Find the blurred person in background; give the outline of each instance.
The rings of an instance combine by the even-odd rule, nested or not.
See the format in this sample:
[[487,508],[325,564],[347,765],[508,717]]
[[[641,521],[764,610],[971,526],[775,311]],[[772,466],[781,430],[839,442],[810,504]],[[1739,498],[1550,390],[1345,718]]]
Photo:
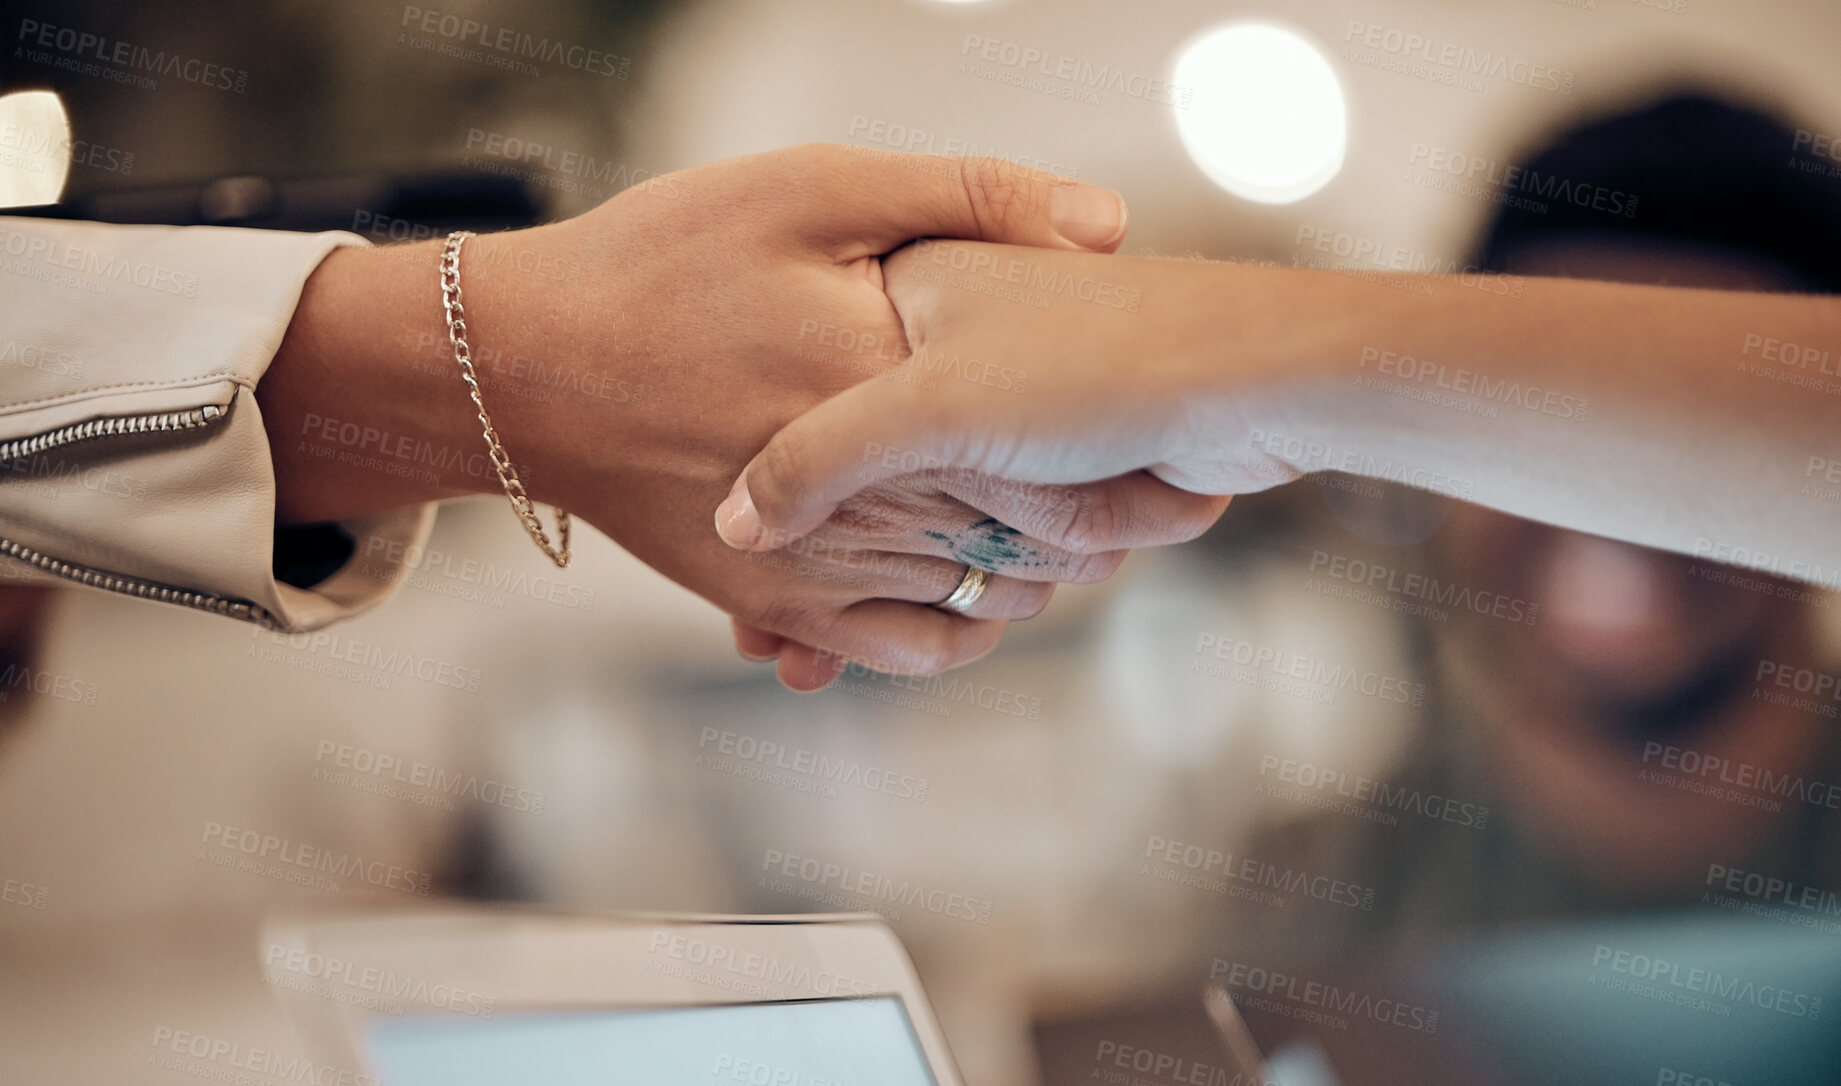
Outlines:
[[[1456,607],[1448,623],[1412,623],[1432,677],[1421,735],[1393,769],[1378,774],[1395,793],[1430,798],[1434,817],[1390,825],[1328,813],[1267,830],[1248,851],[1337,874],[1376,892],[1372,911],[1324,910],[1303,923],[1256,906],[1230,910],[1223,924],[1232,944],[1316,964],[1404,955],[1473,930],[1636,908],[1687,906],[1729,893],[1719,872],[1739,869],[1818,888],[1841,885],[1841,814],[1823,802],[1823,785],[1841,781],[1841,740],[1834,701],[1800,697],[1772,680],[1779,674],[1841,674],[1820,635],[1820,618],[1834,598],[1809,585],[1546,525],[1455,501],[1443,526],[1422,548],[1428,572],[1437,579],[1537,605],[1539,621],[1515,624]],[[1565,202],[1505,203],[1480,244],[1478,265],[1511,273],[1763,291],[1841,292],[1841,203],[1832,187],[1783,165],[1793,132],[1762,111],[1683,93],[1567,130],[1521,164],[1526,174],[1600,186],[1639,198],[1638,214],[1614,217]],[[1723,794],[1685,786],[1708,756],[1812,785],[1785,794],[1727,785]]]

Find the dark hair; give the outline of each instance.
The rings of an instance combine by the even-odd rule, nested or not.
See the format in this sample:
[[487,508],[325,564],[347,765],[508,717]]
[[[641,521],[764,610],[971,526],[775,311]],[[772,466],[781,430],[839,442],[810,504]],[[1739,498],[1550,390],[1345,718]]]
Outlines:
[[1505,201],[1483,238],[1476,264],[1513,273],[1518,249],[1529,241],[1551,241],[1562,232],[1599,242],[1642,244],[1645,240],[1701,245],[1771,262],[1793,275],[1805,290],[1841,293],[1841,162],[1809,153],[1810,139],[1768,113],[1698,93],[1674,93],[1642,108],[1593,120],[1560,133],[1521,165],[1521,172],[1504,185]]

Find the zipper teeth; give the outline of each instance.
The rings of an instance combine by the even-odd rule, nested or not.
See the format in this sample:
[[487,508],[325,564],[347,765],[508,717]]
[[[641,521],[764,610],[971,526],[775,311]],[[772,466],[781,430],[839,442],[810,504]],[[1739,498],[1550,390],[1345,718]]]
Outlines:
[[270,613],[255,603],[199,592],[66,562],[11,540],[0,539],[0,553],[58,577],[88,586],[136,597],[170,603],[250,622],[268,629],[279,629],[280,625]]
[[208,404],[201,407],[166,413],[98,418],[57,428],[44,433],[0,443],[0,464],[74,444],[101,438],[159,432],[171,432],[202,428],[219,420],[226,413],[223,407]]

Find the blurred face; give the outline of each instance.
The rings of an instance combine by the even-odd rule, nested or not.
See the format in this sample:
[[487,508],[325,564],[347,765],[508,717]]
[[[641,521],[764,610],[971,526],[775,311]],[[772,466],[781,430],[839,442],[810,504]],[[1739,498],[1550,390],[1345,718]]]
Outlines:
[[[1489,699],[1501,724],[1493,733],[1505,779],[1527,824],[1557,855],[1609,885],[1636,892],[1689,883],[1704,872],[1707,855],[1738,855],[1786,829],[1777,816],[1638,781],[1644,743],[1658,741],[1781,769],[1807,763],[1821,748],[1816,730],[1749,698],[1760,658],[1797,659],[1810,653],[1809,605],[1775,591],[1789,582],[1749,573],[1736,585],[1728,567],[1535,523],[1473,506],[1459,506],[1448,523],[1438,558],[1458,580],[1540,604],[1539,622],[1507,631],[1497,622],[1459,630],[1446,647],[1475,693]],[[1551,243],[1522,252],[1518,272],[1736,289],[1790,289],[1786,276],[1739,258],[1697,250]]]

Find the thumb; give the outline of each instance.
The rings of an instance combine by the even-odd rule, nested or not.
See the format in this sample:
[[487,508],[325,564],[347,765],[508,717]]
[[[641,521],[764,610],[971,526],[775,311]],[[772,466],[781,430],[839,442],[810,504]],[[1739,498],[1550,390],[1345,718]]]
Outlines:
[[943,435],[920,422],[925,413],[911,408],[908,385],[871,378],[820,404],[787,425],[751,461],[716,512],[716,530],[730,547],[761,552],[782,547],[822,524],[844,499],[885,479],[926,469],[953,466],[945,454]]
[[1123,198],[1114,191],[998,159],[889,153],[871,156],[856,154],[835,179],[842,184],[827,187],[826,227],[847,259],[884,254],[917,238],[936,237],[1072,250],[1115,251],[1124,239],[1129,216]]

